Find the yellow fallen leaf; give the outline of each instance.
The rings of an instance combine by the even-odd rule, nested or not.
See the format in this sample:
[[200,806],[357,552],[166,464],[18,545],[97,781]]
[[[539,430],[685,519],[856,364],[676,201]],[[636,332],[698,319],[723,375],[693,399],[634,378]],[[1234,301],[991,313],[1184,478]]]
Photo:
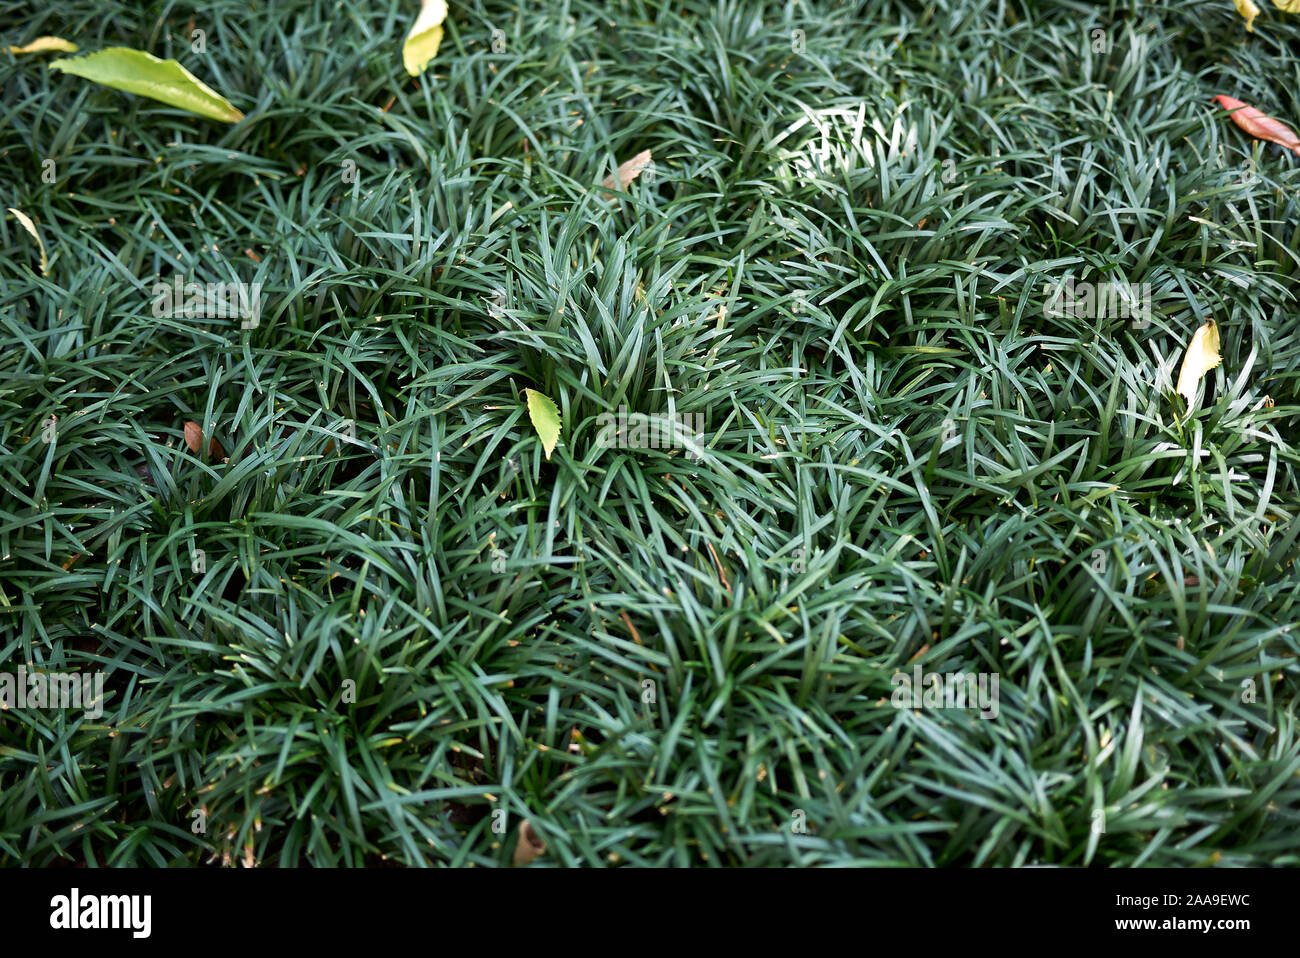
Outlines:
[[1275,6],[1287,13],[1300,13],[1300,0],[1274,0]]
[[448,12],[446,0],[423,0],[422,8],[403,45],[403,57],[404,65],[409,75],[419,76],[436,54],[443,36],[443,24]]
[[75,52],[79,49],[76,44],[58,37],[50,36],[42,36],[21,47],[10,46],[8,51],[12,54],[23,54],[55,51],[56,52]]
[[1220,365],[1220,335],[1215,321],[1211,317],[1195,333],[1189,345],[1181,367],[1176,390],[1186,398],[1189,416],[1194,407],[1198,384],[1205,373]]
[[33,221],[23,212],[14,208],[8,208],[8,212],[12,213],[26,230],[35,240],[38,246],[40,255],[40,268],[42,276],[48,274],[48,262],[45,248]]
[[652,156],[651,151],[647,149],[620,165],[615,174],[606,177],[602,183],[603,189],[614,190],[616,181],[620,188],[625,190],[652,162]]
[[1261,12],[1258,6],[1251,0],[1233,0],[1238,11],[1246,20],[1247,28],[1248,32],[1253,32],[1253,21]]

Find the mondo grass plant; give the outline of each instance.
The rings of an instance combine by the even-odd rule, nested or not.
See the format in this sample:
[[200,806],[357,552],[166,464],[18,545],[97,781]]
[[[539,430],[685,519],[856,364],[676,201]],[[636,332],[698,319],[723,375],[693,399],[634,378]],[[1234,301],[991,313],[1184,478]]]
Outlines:
[[[87,52],[123,46],[177,61],[243,116],[226,123],[48,68],[49,55],[0,52],[0,167],[5,203],[29,216],[42,245],[9,213],[0,224],[0,673],[45,676],[43,696],[0,698],[0,862],[9,865],[562,865],[1154,866],[1300,864],[1300,569],[1299,155],[1246,133],[1212,97],[1229,95],[1293,126],[1300,122],[1300,18],[1269,8],[1247,26],[1227,0],[1095,4],[1042,0],[452,3],[435,57],[413,78],[401,58],[416,3],[71,1],[39,6],[0,0],[0,21],[14,44],[57,35]],[[1221,362],[1193,378],[1193,407],[1174,387],[1188,342],[1212,318]],[[553,401],[559,430],[544,450],[526,396]],[[637,438],[635,415],[691,426],[653,444]],[[68,708],[72,688],[64,675],[100,676],[103,696]],[[654,160],[623,188],[616,169],[646,150]],[[211,291],[257,289],[256,306]]]

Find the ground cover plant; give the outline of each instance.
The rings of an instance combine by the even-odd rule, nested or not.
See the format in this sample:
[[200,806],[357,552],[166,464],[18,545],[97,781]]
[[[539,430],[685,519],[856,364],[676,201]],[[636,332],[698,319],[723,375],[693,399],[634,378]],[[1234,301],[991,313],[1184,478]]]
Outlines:
[[[0,713],[0,863],[108,865],[510,864],[522,839],[544,865],[1297,865],[1300,825],[1299,636],[1300,326],[1297,322],[1300,156],[1241,129],[1214,96],[1230,96],[1294,127],[1300,120],[1300,19],[1266,4],[1250,25],[1226,2],[588,2],[452,4],[435,57],[412,78],[400,51],[417,4],[218,0],[203,5],[70,0],[52,6],[0,3],[0,154],[5,204],[28,215],[42,245],[9,213],[0,226],[0,654],[3,670],[101,675],[103,710],[10,707]],[[6,50],[50,34],[89,52],[120,45],[178,61],[243,114],[226,123],[47,68],[52,56]],[[1212,319],[1222,362],[1192,380],[1193,406],[1176,390],[1185,349]],[[907,695],[952,674],[978,676],[987,709]],[[257,291],[235,312],[180,307],[190,282]],[[560,433],[545,451],[528,398],[553,400]],[[623,189],[616,168],[646,150],[654,158]]]

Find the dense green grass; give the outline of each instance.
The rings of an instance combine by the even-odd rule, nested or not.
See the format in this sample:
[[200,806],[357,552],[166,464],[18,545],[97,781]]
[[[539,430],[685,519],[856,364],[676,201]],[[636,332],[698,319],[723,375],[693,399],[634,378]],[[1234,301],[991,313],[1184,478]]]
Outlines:
[[[519,818],[529,817],[557,864],[1161,865],[1299,863],[1300,510],[1300,157],[1247,137],[1209,98],[1223,92],[1300,123],[1300,21],[1268,9],[1249,35],[1228,0],[1107,5],[1044,2],[824,3],[453,3],[442,51],[418,81],[402,72],[399,47],[415,3],[69,3],[0,5],[6,45],[46,34],[174,56],[248,114],[229,127],[47,70],[48,57],[0,55],[3,199],[36,218],[51,259],[42,278],[33,241],[7,216],[0,232],[0,666],[107,672],[106,714],[14,709],[0,715],[0,862],[109,864],[508,863]],[[914,666],[1000,675],[999,716],[891,707],[891,674]],[[153,282],[184,279],[265,283],[261,326],[150,314]],[[599,448],[597,416],[618,410],[704,414],[706,455]],[[1066,278],[1151,284],[1152,322],[1043,315],[1047,283]],[[1208,316],[1219,321],[1224,360],[1190,419],[1172,388],[1186,343]],[[525,386],[554,397],[564,416],[560,446],[547,462],[520,398]],[[657,164],[619,200],[592,187],[642,148]],[[229,462],[190,454],[183,421],[209,423]]]

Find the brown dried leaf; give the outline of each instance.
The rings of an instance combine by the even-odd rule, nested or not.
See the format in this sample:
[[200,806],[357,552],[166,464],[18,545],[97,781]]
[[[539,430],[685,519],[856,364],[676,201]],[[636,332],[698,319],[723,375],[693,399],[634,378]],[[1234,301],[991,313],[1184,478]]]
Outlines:
[[1300,155],[1300,137],[1285,124],[1234,98],[1224,95],[1219,95],[1212,98],[1224,108],[1230,111],[1231,118],[1238,126],[1254,137],[1276,143]]
[[546,844],[535,831],[528,820],[524,819],[520,822],[518,830],[518,840],[514,852],[513,860],[515,866],[524,866],[546,852]]
[[[203,432],[198,423],[191,421],[184,421],[184,434],[186,443],[191,452],[198,455],[203,442]],[[209,443],[208,450],[209,457],[213,459],[225,459],[224,449],[214,437]]]
[[202,440],[203,435],[201,427],[196,423],[192,421],[184,421],[184,434],[186,443],[192,453],[198,454]]
[[602,188],[609,190],[621,189],[625,190],[652,162],[651,151],[647,149],[620,165],[615,174],[606,177],[602,182]]

